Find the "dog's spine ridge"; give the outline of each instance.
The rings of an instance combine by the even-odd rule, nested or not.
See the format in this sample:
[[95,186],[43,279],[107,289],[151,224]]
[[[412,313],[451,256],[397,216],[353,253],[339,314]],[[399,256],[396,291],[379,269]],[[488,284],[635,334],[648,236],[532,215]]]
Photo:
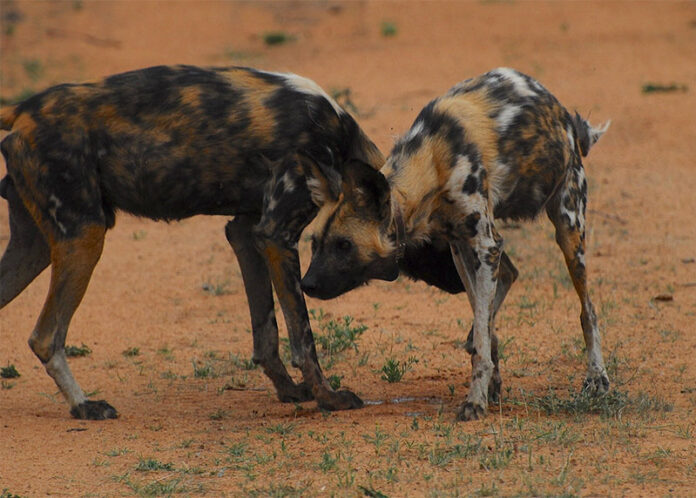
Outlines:
[[575,133],[577,145],[582,156],[585,157],[588,155],[591,148],[608,129],[611,123],[611,120],[597,127],[593,127],[588,121],[583,118],[576,112],[572,122],[575,129]]
[[4,108],[0,110],[0,129],[5,130],[11,130],[14,123],[17,117],[17,106],[4,107]]

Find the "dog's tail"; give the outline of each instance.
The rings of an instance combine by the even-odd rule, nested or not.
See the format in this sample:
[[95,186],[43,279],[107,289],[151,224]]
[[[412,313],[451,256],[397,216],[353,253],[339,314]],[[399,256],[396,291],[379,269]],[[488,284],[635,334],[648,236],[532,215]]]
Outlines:
[[576,112],[573,118],[573,124],[575,131],[576,143],[581,154],[584,158],[588,155],[591,148],[608,129],[611,123],[611,120],[597,127],[593,127],[588,121],[583,118]]
[[14,123],[18,115],[17,106],[8,106],[0,109],[0,130],[11,130]]

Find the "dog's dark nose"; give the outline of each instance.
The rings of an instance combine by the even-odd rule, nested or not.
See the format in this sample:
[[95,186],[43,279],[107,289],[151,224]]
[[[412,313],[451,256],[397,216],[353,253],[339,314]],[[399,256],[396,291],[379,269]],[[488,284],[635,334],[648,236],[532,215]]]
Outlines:
[[315,279],[311,277],[305,276],[301,282],[301,288],[304,293],[311,296],[315,295],[318,289],[318,284]]

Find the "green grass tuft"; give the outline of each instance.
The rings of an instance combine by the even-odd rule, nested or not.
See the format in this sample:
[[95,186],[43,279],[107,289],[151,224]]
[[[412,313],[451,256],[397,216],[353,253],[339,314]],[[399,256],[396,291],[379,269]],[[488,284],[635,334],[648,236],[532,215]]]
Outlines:
[[642,85],[642,93],[648,94],[649,93],[665,93],[680,92],[684,92],[688,91],[688,86],[684,84],[675,84],[677,83],[666,84],[654,83],[650,82]]
[[381,32],[382,36],[387,37],[393,37],[397,35],[398,29],[396,23],[389,21],[383,21],[381,25]]
[[14,365],[15,364],[9,364],[8,362],[8,366],[0,368],[0,377],[7,379],[16,378],[21,377],[19,373]]
[[163,463],[155,459],[151,458],[142,458],[141,456],[135,470],[144,472],[165,470],[170,471],[174,470],[174,465],[171,463]]
[[80,347],[71,345],[65,346],[65,353],[67,357],[83,357],[91,354],[92,350],[86,345],[83,342]]
[[269,46],[273,46],[282,45],[289,42],[293,41],[297,38],[295,36],[281,31],[273,31],[271,32],[267,32],[263,34],[263,39],[265,44]]

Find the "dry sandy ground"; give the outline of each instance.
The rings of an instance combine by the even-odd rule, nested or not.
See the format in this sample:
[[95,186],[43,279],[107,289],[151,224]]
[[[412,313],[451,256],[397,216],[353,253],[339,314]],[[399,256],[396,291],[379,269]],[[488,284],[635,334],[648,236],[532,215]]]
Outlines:
[[[169,494],[406,496],[411,495],[693,495],[696,491],[696,337],[693,333],[696,313],[696,171],[696,4],[692,2],[296,2],[268,3],[204,1],[1,1],[1,97],[11,99],[58,82],[87,80],[138,67],[171,63],[248,65],[310,76],[329,91],[347,88],[359,122],[385,153],[426,103],[458,81],[500,65],[515,67],[541,80],[563,103],[598,122],[611,118],[614,124],[586,161],[590,184],[588,260],[592,293],[604,334],[604,349],[616,391],[600,410],[585,410],[575,397],[585,373],[578,306],[547,220],[502,229],[510,254],[522,272],[496,322],[503,341],[503,402],[478,423],[454,423],[454,411],[466,392],[470,366],[461,345],[473,317],[465,296],[449,296],[414,282],[376,283],[329,302],[309,301],[309,307],[329,316],[313,325],[320,335],[328,320],[349,315],[368,328],[351,348],[333,357],[323,352],[325,370],[371,403],[360,411],[325,414],[313,404],[280,404],[260,370],[246,370],[252,347],[247,307],[237,263],[223,236],[224,218],[200,217],[166,225],[121,215],[111,233],[87,294],[72,323],[67,343],[91,347],[92,353],[70,363],[83,388],[111,402],[122,415],[115,421],[91,422],[72,420],[63,401],[26,342],[45,296],[49,274],[45,273],[0,313],[0,365],[14,364],[22,377],[4,380],[0,392],[0,491],[3,496]],[[397,384],[384,382],[380,370],[390,357],[412,367]],[[282,30],[293,38],[279,46],[266,46],[263,33]],[[641,87],[648,82],[679,85],[675,92],[643,93]],[[8,240],[7,207],[0,202],[0,249]],[[303,240],[300,251],[305,265],[310,252]]]

